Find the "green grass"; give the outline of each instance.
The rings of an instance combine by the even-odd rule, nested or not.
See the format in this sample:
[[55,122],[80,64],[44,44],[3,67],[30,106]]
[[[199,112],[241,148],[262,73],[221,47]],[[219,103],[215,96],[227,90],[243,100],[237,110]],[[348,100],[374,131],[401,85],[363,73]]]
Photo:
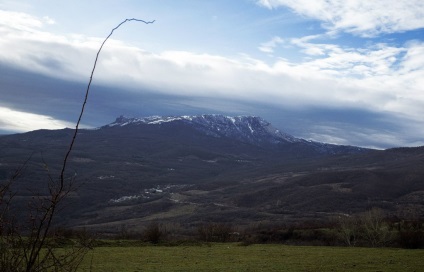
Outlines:
[[100,271],[104,272],[117,271],[236,271],[374,271],[409,271],[422,271],[424,264],[424,250],[358,248],[318,247],[273,245],[260,245],[240,246],[236,244],[213,244],[200,246],[177,246],[173,247],[159,246],[97,247],[88,254],[80,267],[80,271]]

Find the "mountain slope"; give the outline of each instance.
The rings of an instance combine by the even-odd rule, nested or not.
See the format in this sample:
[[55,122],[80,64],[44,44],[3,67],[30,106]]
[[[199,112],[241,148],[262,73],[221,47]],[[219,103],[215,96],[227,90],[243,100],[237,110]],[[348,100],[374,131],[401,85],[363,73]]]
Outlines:
[[206,135],[217,138],[227,138],[227,140],[235,141],[264,147],[279,148],[283,148],[288,152],[304,152],[309,156],[315,153],[320,154],[342,154],[362,152],[368,150],[363,148],[348,146],[341,146],[309,141],[299,138],[294,137],[275,128],[268,122],[260,117],[250,116],[242,116],[232,117],[220,115],[201,115],[197,116],[169,116],[167,117],[155,116],[143,118],[128,118],[121,116],[117,118],[114,122],[99,129],[114,128],[112,127],[140,126],[163,127],[170,126],[174,129],[181,127],[187,131],[193,129]]
[[[311,218],[325,218],[340,213],[360,212],[371,206],[383,207],[393,215],[409,207],[421,215],[424,210],[423,196],[424,188],[424,148],[396,149],[380,151],[348,146],[340,146],[308,141],[288,135],[274,128],[266,121],[258,117],[228,117],[220,115],[202,115],[197,116],[132,118],[119,117],[112,123],[94,130],[80,130],[69,164],[66,175],[75,178],[80,187],[69,199],[68,208],[61,218],[62,222],[70,226],[82,226],[111,231],[115,231],[123,224],[132,224],[134,228],[153,219],[191,225],[204,221],[237,222],[243,225],[253,221],[268,220],[278,222]],[[56,178],[74,130],[70,129],[48,131],[44,130],[0,137],[0,179],[4,180],[32,154],[23,176],[16,184],[17,200],[27,204],[35,194],[45,194],[48,175]],[[42,166],[47,164],[49,172]]]

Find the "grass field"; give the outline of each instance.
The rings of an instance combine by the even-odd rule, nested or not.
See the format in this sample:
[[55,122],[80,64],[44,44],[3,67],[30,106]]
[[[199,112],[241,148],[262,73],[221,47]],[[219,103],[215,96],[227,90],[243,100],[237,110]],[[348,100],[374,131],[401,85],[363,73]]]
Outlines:
[[198,246],[194,245],[186,246],[182,245],[173,247],[161,246],[97,247],[89,252],[80,267],[80,271],[100,271],[104,272],[119,271],[252,271],[383,271],[403,271],[414,272],[423,271],[424,265],[424,250],[413,250],[382,248],[378,249],[372,248],[313,247],[305,246],[265,245],[255,245],[243,246],[233,243],[231,244],[215,244]]

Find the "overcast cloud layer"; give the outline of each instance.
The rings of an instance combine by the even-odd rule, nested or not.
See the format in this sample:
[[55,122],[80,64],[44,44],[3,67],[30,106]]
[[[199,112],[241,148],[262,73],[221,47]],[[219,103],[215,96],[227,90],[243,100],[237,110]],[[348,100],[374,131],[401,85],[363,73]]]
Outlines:
[[[424,24],[424,1],[307,1],[261,0],[250,4],[261,12],[291,11],[295,16],[319,25],[313,34],[301,36],[282,36],[276,31],[252,47],[257,53],[248,53],[235,50],[233,55],[175,49],[171,44],[162,50],[154,51],[113,38],[108,41],[101,54],[95,75],[95,83],[111,89],[97,100],[113,97],[113,89],[122,94],[121,110],[140,107],[130,103],[138,98],[158,97],[163,113],[180,113],[183,106],[192,112],[204,112],[260,114],[300,137],[334,143],[379,147],[424,145],[424,42],[421,35]],[[73,102],[77,106],[92,68],[95,54],[104,38],[73,33],[49,31],[49,26],[55,25],[59,19],[52,14],[39,16],[0,8],[0,69],[38,74],[45,80],[50,77],[65,82],[76,82],[81,89],[73,93],[62,88],[35,91],[27,81],[37,81],[36,77],[19,78],[11,72],[2,78],[0,109],[0,128],[4,131],[24,131],[42,128],[59,128],[72,125],[75,114],[43,109],[43,101],[51,107]],[[41,100],[28,98],[26,102],[10,93],[19,86],[19,91],[31,96],[41,96]],[[396,37],[409,31],[420,31],[403,38]],[[139,24],[138,30],[151,27]],[[107,103],[96,101],[99,107]],[[295,121],[290,125],[290,113]],[[89,125],[101,125],[92,120]]]

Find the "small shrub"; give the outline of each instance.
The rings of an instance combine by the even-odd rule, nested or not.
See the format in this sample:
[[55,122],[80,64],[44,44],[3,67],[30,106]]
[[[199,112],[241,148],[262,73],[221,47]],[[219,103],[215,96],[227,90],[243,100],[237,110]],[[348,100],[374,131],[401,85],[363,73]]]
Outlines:
[[424,230],[422,226],[422,223],[417,221],[403,221],[399,223],[398,243],[401,247],[406,248],[413,249],[424,248]]
[[148,242],[152,243],[153,244],[157,244],[160,242],[164,235],[163,227],[158,223],[156,222],[152,222],[152,223],[148,225],[144,232],[144,239]]
[[231,225],[223,223],[207,223],[209,224],[204,224],[200,226],[199,225],[198,231],[199,239],[206,242],[225,242],[234,241],[236,237],[238,240],[238,236]]

